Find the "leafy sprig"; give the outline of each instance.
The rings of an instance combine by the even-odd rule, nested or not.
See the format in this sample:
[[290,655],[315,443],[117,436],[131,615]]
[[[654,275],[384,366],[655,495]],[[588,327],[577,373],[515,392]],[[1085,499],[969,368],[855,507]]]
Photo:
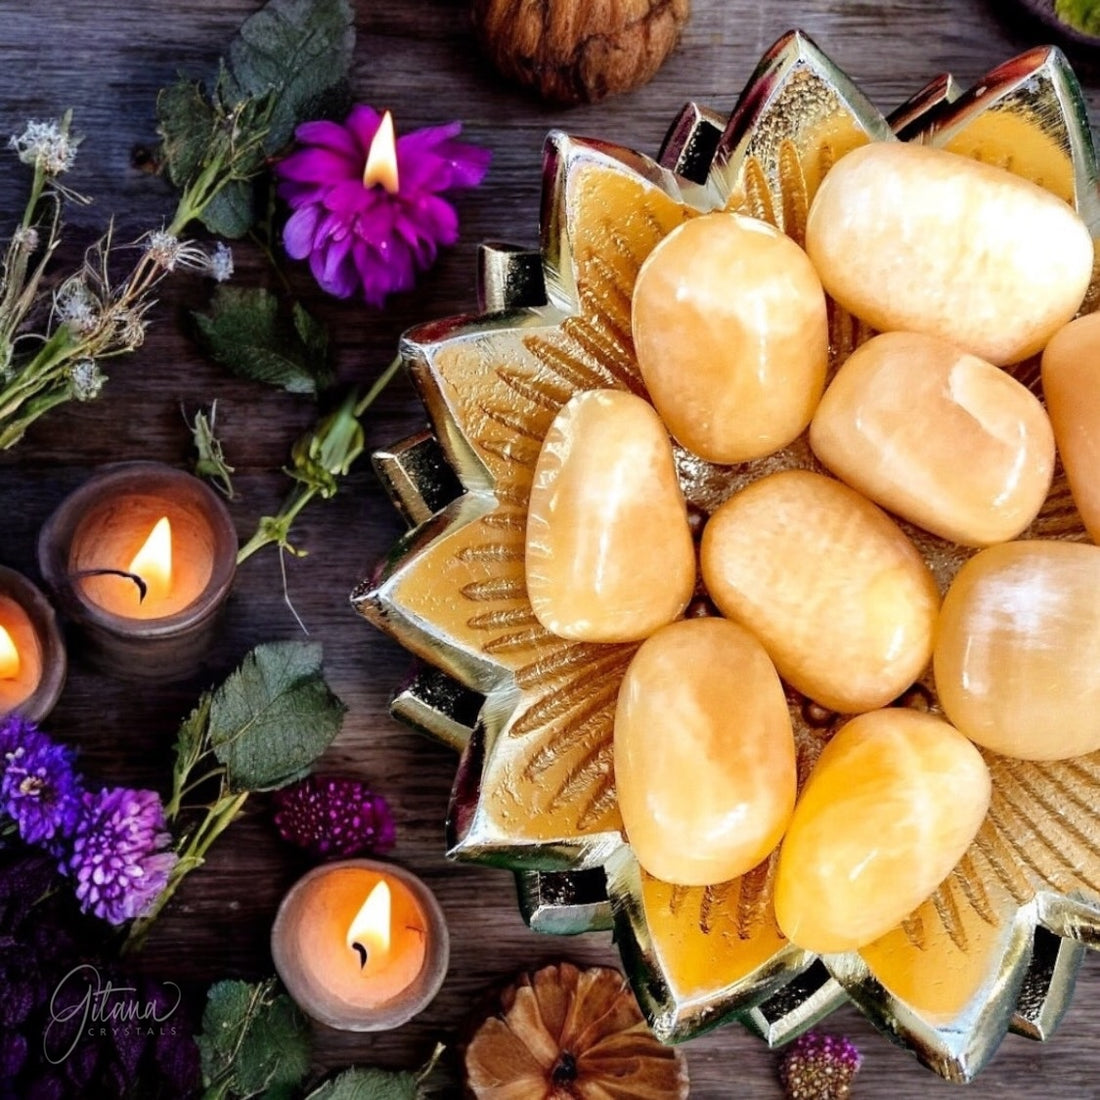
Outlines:
[[[305,774],[340,732],[346,708],[326,684],[321,669],[321,647],[316,644],[292,641],[262,644],[254,649],[220,687],[204,694],[177,732],[171,797],[165,805],[166,821],[180,830],[176,847],[179,858],[153,909],[131,926],[127,947],[140,946],[157,917],[187,875],[202,865],[211,846],[239,815],[251,793],[279,788]],[[190,800],[213,788],[213,796],[195,804]]]
[[201,1033],[198,1037],[205,1089],[202,1100],[247,1100],[259,1096],[274,1100],[304,1095],[305,1100],[424,1100],[426,1084],[445,1049],[438,1044],[427,1063],[417,1071],[393,1071],[372,1067],[352,1067],[302,1093],[309,1068],[310,1032],[308,1023],[286,994],[281,993],[274,978],[253,984],[240,981],[221,981],[210,988]]

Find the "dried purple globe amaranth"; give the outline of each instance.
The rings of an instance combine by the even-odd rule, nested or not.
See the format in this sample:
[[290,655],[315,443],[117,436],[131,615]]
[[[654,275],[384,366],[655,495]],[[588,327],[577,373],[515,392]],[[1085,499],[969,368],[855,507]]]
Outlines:
[[70,854],[62,867],[75,879],[75,893],[82,908],[116,925],[144,915],[152,906],[163,889],[177,860],[176,854],[168,849],[172,839],[167,829],[161,800],[154,791],[113,788],[83,795],[83,812],[73,835]]
[[846,1100],[851,1094],[851,1083],[862,1062],[862,1057],[853,1043],[845,1037],[811,1031],[797,1038],[783,1053],[779,1062],[778,1072],[787,1100]]
[[386,800],[375,794],[361,781],[342,777],[312,775],[273,793],[274,823],[282,838],[322,859],[344,857],[367,851],[384,851],[393,845],[395,837],[394,821]]
[[13,819],[23,840],[34,845],[50,845],[71,834],[81,813],[82,784],[74,768],[75,754],[70,748],[56,743],[38,729],[36,724],[16,715],[0,720],[0,811]]
[[413,288],[416,273],[433,264],[439,246],[453,244],[459,235],[457,210],[441,196],[446,191],[477,186],[486,173],[491,155],[489,150],[454,140],[462,129],[459,122],[413,131],[396,139],[396,185],[393,190],[380,182],[368,182],[367,164],[372,144],[384,117],[367,105],[354,106],[343,125],[328,121],[307,122],[296,129],[299,148],[274,168],[281,181],[278,194],[293,208],[284,230],[284,246],[293,259],[308,259],[315,279],[326,292],[345,299],[359,291],[368,304],[381,307],[389,293]]

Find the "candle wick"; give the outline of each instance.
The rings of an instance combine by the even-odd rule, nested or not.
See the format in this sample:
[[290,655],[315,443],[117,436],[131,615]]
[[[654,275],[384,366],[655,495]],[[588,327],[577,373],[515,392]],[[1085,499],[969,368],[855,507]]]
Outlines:
[[367,963],[368,957],[368,952],[365,946],[364,946],[358,942],[353,942],[352,947],[356,951],[360,958],[360,968],[363,969]]
[[139,603],[143,602],[149,587],[140,575],[120,569],[104,568],[97,568],[78,571],[70,574],[68,579],[72,581],[83,578],[95,576],[119,576],[130,580],[138,587],[139,597]]

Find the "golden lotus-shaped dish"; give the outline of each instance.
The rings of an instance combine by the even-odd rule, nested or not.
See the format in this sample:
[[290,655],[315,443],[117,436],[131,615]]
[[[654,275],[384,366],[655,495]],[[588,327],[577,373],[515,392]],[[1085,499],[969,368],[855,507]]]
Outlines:
[[[633,354],[630,317],[632,287],[640,265],[661,238],[684,220],[713,209],[741,210],[774,223],[801,244],[808,203],[832,162],[867,141],[919,140],[998,164],[1042,184],[1076,206],[1096,236],[1100,229],[1095,160],[1080,89],[1060,52],[1036,49],[997,68],[964,94],[948,75],[935,80],[886,120],[804,35],[791,32],[765,55],[728,123],[692,104],[676,119],[657,161],[611,144],[552,134],[547,142],[540,253],[490,246],[482,249],[481,315],[426,323],[405,334],[401,351],[427,407],[433,429],[375,456],[376,466],[411,528],[352,600],[360,611],[429,665],[395,697],[394,713],[462,751],[448,821],[450,855],[519,871],[521,904],[532,927],[565,934],[613,925],[639,1000],[658,1036],[674,1042],[737,1018],[775,1044],[783,1043],[848,999],[944,1077],[967,1080],[987,1062],[1008,1029],[1045,1039],[1065,1010],[1084,947],[1100,939],[1100,821],[1092,810],[1100,780],[1100,755],[1044,764],[989,756],[995,790],[988,818],[967,855],[934,895],[895,930],[859,952],[817,958],[783,940],[770,905],[774,857],[733,882],[706,888],[673,887],[649,877],[635,862],[621,832],[612,767],[612,724],[618,685],[635,646],[573,643],[551,635],[536,621],[525,594],[523,557],[528,492],[541,441],[560,406],[578,390],[612,386],[644,393]],[[759,463],[719,468],[679,450],[678,469],[687,499],[707,512],[759,472]],[[803,777],[838,720],[790,693]],[[1085,538],[1062,476],[1027,537]],[[909,528],[944,586],[970,552]],[[833,367],[871,333],[830,304]],[[814,464],[802,439],[766,461],[769,469]],[[901,704],[935,706],[932,690],[919,684]],[[1015,370],[1023,382],[1038,388],[1035,362]],[[1094,278],[1085,309],[1095,308],[1100,280]]]

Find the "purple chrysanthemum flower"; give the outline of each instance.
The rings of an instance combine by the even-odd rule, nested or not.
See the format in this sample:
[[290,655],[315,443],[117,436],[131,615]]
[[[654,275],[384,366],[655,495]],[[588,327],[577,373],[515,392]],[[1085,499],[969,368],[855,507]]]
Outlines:
[[346,857],[369,850],[382,851],[392,847],[395,837],[394,820],[385,799],[372,793],[362,782],[353,779],[311,776],[277,791],[273,796],[275,808],[274,822],[282,838],[320,858]]
[[313,275],[324,290],[343,299],[360,291],[369,305],[382,306],[388,294],[413,288],[416,272],[432,265],[439,246],[453,244],[459,235],[457,210],[441,196],[447,191],[479,185],[487,170],[491,154],[487,149],[454,140],[462,129],[458,122],[411,132],[396,139],[396,181],[365,183],[368,155],[384,118],[370,106],[355,106],[343,125],[326,120],[299,125],[295,136],[301,147],[276,166],[280,194],[294,210],[284,229],[284,246],[293,259],[309,259]]
[[779,1075],[787,1100],[847,1100],[851,1093],[851,1082],[861,1065],[862,1057],[853,1043],[845,1037],[811,1031],[799,1037],[784,1051],[779,1064]]
[[13,819],[23,840],[30,844],[43,845],[70,835],[81,812],[81,782],[74,768],[75,753],[68,747],[55,743],[33,723],[17,716],[12,716],[0,721],[0,810]]
[[167,848],[171,842],[160,797],[154,791],[113,788],[83,795],[83,813],[73,836],[71,853],[62,867],[75,879],[75,893],[82,908],[116,925],[146,914],[166,885],[178,856]]

